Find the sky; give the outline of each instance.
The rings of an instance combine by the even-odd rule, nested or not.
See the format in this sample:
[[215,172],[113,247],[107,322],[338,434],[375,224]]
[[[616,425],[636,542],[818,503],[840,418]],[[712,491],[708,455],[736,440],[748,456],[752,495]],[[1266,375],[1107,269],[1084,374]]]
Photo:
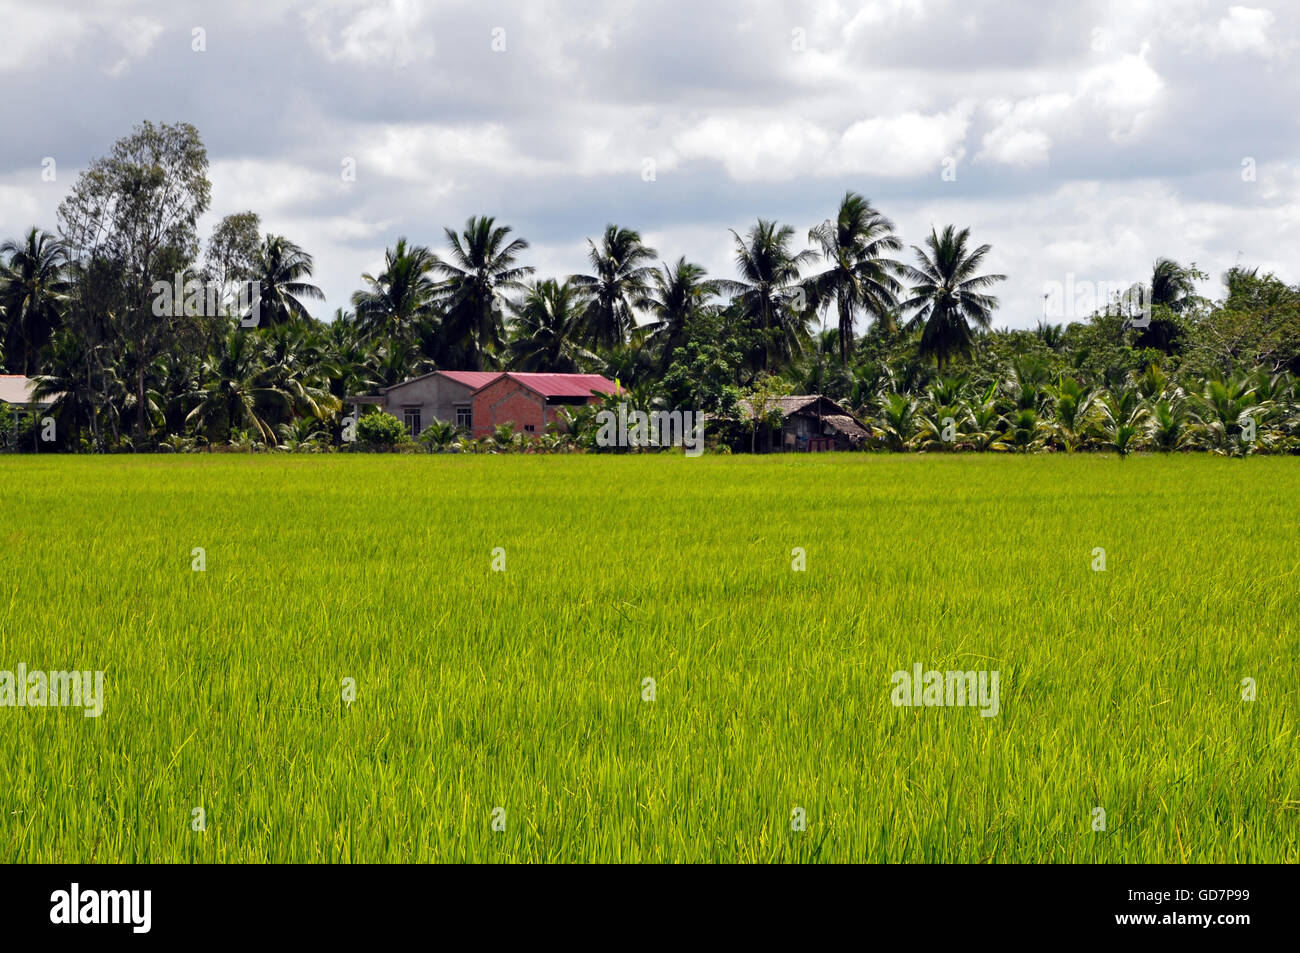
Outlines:
[[866,0],[858,3],[745,0],[383,2],[235,0],[207,7],[164,0],[52,4],[0,0],[0,129],[0,237],[15,237],[32,225],[55,230],[57,207],[82,169],[141,121],[194,123],[211,161],[212,205],[199,227],[205,238],[222,215],[253,209],[267,230],[290,237],[314,256],[323,318],[347,302],[399,235],[441,251],[446,225],[459,229],[470,215],[491,214],[531,244],[523,259],[544,278],[585,271],[587,242],[611,223],[638,230],[666,261],[684,255],[720,277],[734,276],[734,238],[762,217],[792,225],[802,247],[809,228],[831,216],[846,190],[857,191],[893,221],[908,248],[949,223],[970,229],[972,242],[991,244],[986,270],[1004,274],[995,327],[1033,327],[1049,305],[1054,322],[1086,317],[1059,289],[1125,285],[1147,277],[1157,256],[1193,263],[1209,274],[1201,293],[1219,295],[1223,271],[1239,263],[1300,282],[1300,0],[1246,6],[1202,0],[1084,0]]

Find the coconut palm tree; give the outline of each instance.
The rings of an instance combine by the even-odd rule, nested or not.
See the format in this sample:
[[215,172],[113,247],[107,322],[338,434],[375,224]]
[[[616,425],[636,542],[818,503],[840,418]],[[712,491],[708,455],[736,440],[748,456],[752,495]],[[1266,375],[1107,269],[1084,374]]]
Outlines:
[[1065,342],[1065,330],[1063,325],[1048,323],[1040,320],[1034,330],[1034,334],[1045,346],[1054,351],[1059,351]]
[[1061,377],[1055,387],[1047,389],[1052,399],[1052,413],[1049,424],[1054,442],[1062,449],[1069,453],[1079,448],[1087,438],[1087,433],[1089,429],[1094,398],[1091,388],[1082,385],[1072,377]]
[[88,371],[91,365],[90,346],[83,338],[64,329],[54,334],[45,352],[44,364],[46,373],[34,378],[31,397],[38,401],[53,400],[47,414],[56,420],[58,433],[66,436],[66,444],[75,451],[80,447],[79,435],[84,425],[89,427],[96,413],[97,389]]
[[521,303],[509,305],[514,316],[511,329],[512,337],[508,346],[511,368],[522,371],[573,373],[579,371],[583,363],[597,361],[596,356],[582,348],[584,308],[583,296],[577,287],[568,281],[561,283],[548,279],[531,285]]
[[450,252],[449,258],[435,257],[434,270],[445,279],[438,289],[438,301],[444,312],[443,335],[448,351],[446,362],[469,370],[481,370],[491,362],[493,353],[501,348],[504,326],[500,293],[524,289],[523,280],[534,272],[533,267],[517,265],[518,256],[530,246],[521,238],[510,239],[511,229],[507,226],[498,226],[492,216],[470,217],[460,235],[446,227],[444,231]]
[[1252,449],[1248,437],[1252,428],[1257,430],[1263,414],[1268,408],[1261,405],[1253,383],[1247,376],[1207,381],[1197,403],[1196,410],[1203,424],[1203,432],[1206,443],[1215,453],[1227,455],[1244,455]]
[[432,277],[436,261],[432,252],[420,245],[408,246],[406,237],[400,237],[394,248],[386,249],[384,268],[377,276],[363,274],[362,279],[367,285],[366,289],[355,293],[352,298],[358,325],[363,331],[372,336],[383,334],[392,337],[409,337],[415,323],[431,314],[437,285]]
[[1148,436],[1152,445],[1162,453],[1187,449],[1193,446],[1199,430],[1196,417],[1181,389],[1175,389],[1172,393],[1160,396],[1151,406],[1148,422]]
[[808,239],[819,247],[829,267],[809,280],[816,299],[824,306],[834,304],[838,317],[838,338],[841,363],[846,365],[853,342],[855,317],[859,311],[872,315],[890,329],[902,286],[897,278],[903,266],[890,254],[902,250],[903,244],[895,234],[893,223],[881,214],[862,196],[849,190],[844,196],[835,219],[826,221],[810,230]]
[[622,343],[636,326],[634,310],[642,307],[651,283],[652,263],[657,252],[644,245],[638,232],[608,224],[599,245],[589,239],[589,261],[594,274],[570,276],[569,282],[592,299],[585,312],[589,340],[593,346],[608,349]]
[[456,441],[467,436],[464,429],[451,422],[439,420],[435,418],[421,431],[418,440],[432,453],[439,453],[448,451]]
[[290,417],[294,404],[294,396],[275,385],[280,368],[264,366],[261,361],[262,349],[255,336],[242,331],[232,331],[226,334],[219,351],[203,362],[202,371],[205,380],[200,401],[187,416],[187,423],[218,437],[223,432],[246,431],[256,433],[264,443],[276,443],[276,422]]
[[907,394],[891,393],[879,397],[879,424],[871,428],[877,438],[882,439],[888,449],[896,451],[906,449],[918,432],[920,426],[918,416],[918,402]]
[[775,222],[760,219],[744,238],[732,230],[736,251],[736,263],[740,280],[725,279],[717,282],[721,291],[731,295],[738,314],[755,334],[758,343],[750,359],[762,370],[783,365],[800,352],[809,337],[808,327],[814,314],[806,291],[801,283],[800,268],[816,259],[816,253],[809,249],[796,253],[790,248],[795,234],[793,227],[779,225]]
[[1133,385],[1114,385],[1102,394],[1098,402],[1101,414],[1100,430],[1105,444],[1116,451],[1122,458],[1138,446],[1144,434],[1144,423],[1148,415],[1147,409],[1143,404],[1140,393]]
[[311,317],[302,299],[324,300],[324,294],[318,287],[303,279],[311,277],[314,265],[313,258],[297,245],[283,236],[268,234],[259,247],[255,268],[255,279],[259,284],[259,299],[258,326],[266,327]]
[[1006,418],[1007,428],[1002,440],[1006,446],[1019,452],[1026,453],[1039,450],[1045,445],[1052,432],[1049,424],[1041,419],[1036,408],[1032,407],[1014,409]]
[[68,253],[64,243],[51,234],[32,227],[21,241],[9,240],[0,245],[0,312],[4,317],[3,349],[9,370],[25,375],[35,369],[37,354],[60,325],[62,311],[71,287],[67,277]]
[[941,370],[956,356],[970,351],[973,343],[972,325],[988,330],[998,299],[983,292],[997,282],[1006,278],[999,274],[978,275],[978,269],[992,247],[987,244],[968,250],[969,228],[958,231],[950,224],[940,234],[934,231],[926,238],[926,250],[913,245],[919,267],[904,266],[904,273],[911,282],[911,297],[900,306],[904,309],[918,309],[914,321],[921,324],[920,354],[926,357],[933,357]]
[[684,342],[690,321],[719,293],[718,282],[706,278],[706,271],[702,266],[688,262],[682,255],[673,266],[664,261],[651,275],[651,289],[645,298],[645,305],[653,319],[644,326],[649,342],[658,350],[660,371],[666,370],[671,364],[675,352]]
[[1006,421],[998,409],[997,394],[998,384],[994,381],[983,395],[967,403],[967,412],[963,434],[963,440],[979,452],[1009,450],[1003,431]]
[[1163,305],[1176,313],[1182,311],[1190,304],[1195,292],[1195,267],[1187,268],[1173,260],[1163,257],[1154,262],[1149,294],[1149,301],[1152,306]]

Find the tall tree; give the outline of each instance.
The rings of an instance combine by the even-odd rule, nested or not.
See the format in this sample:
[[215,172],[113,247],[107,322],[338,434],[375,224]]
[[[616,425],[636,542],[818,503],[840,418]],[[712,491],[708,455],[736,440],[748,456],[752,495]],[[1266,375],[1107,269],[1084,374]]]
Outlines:
[[259,216],[255,212],[248,211],[225,216],[214,228],[208,241],[206,259],[209,276],[225,292],[233,283],[253,280],[256,276],[261,241]]
[[589,261],[594,274],[571,276],[570,280],[574,286],[590,295],[591,301],[586,310],[586,321],[591,342],[594,346],[610,349],[624,342],[636,325],[634,309],[641,307],[650,284],[653,262],[656,252],[644,245],[638,232],[611,224],[606,227],[599,245],[589,239]]
[[582,296],[572,283],[549,279],[532,285],[521,302],[510,306],[514,316],[511,330],[513,335],[509,345],[512,368],[527,372],[549,372],[574,373],[580,371],[582,362],[594,361],[595,357],[581,347],[583,310]]
[[797,253],[790,248],[795,234],[792,227],[761,219],[743,238],[732,229],[736,250],[735,258],[740,280],[720,280],[719,289],[733,296],[733,303],[756,337],[758,345],[750,360],[763,370],[784,364],[802,350],[803,342],[807,340],[812,313],[805,289],[800,286],[800,268],[817,257],[810,248]]
[[209,206],[208,156],[196,128],[186,123],[155,125],[147,121],[116,143],[108,156],[95,159],[80,176],[58,210],[60,229],[74,256],[85,259],[106,259],[122,270],[123,304],[113,316],[119,337],[135,349],[135,426],[137,446],[146,439],[145,371],[151,359],[168,348],[187,322],[185,314],[156,315],[154,306],[156,281],[174,281],[173,276],[193,264],[198,252],[197,221]]
[[6,357],[6,366],[12,371],[28,376],[35,368],[37,353],[44,347],[60,324],[70,285],[66,275],[68,258],[64,244],[53,235],[32,227],[22,241],[9,240],[0,245],[0,311],[5,321],[2,352]]
[[529,247],[524,239],[510,237],[512,230],[507,226],[498,226],[492,216],[470,217],[459,235],[448,228],[444,229],[450,253],[449,258],[436,258],[434,271],[445,278],[439,290],[439,300],[444,312],[443,331],[450,361],[465,369],[479,370],[485,367],[502,345],[504,323],[499,295],[504,291],[523,290],[525,278],[533,273],[533,267],[518,265],[518,256]]
[[644,301],[653,319],[645,326],[650,342],[658,348],[660,370],[665,370],[672,364],[676,350],[684,343],[685,337],[693,319],[719,291],[718,282],[707,278],[705,269],[699,265],[689,262],[682,255],[673,266],[664,261],[651,275],[651,289]]
[[304,280],[312,275],[314,264],[313,258],[296,244],[282,236],[268,234],[260,245],[255,266],[255,279],[259,284],[260,304],[257,325],[269,328],[290,321],[311,318],[303,299],[323,300],[325,296],[318,287]]
[[912,283],[910,299],[901,304],[904,309],[919,309],[913,320],[923,325],[919,351],[923,356],[935,358],[941,371],[957,354],[970,353],[973,341],[972,325],[988,330],[998,299],[983,292],[1006,276],[998,274],[980,275],[978,270],[991,248],[987,243],[972,250],[968,249],[969,229],[957,230],[949,224],[941,234],[934,231],[927,237],[925,250],[913,245],[919,267],[904,266],[904,274]]
[[897,277],[902,272],[902,264],[891,256],[903,247],[891,221],[882,215],[863,197],[851,191],[845,194],[835,218],[810,229],[809,240],[819,247],[828,267],[811,279],[811,285],[822,306],[834,304],[838,317],[839,350],[842,364],[846,364],[853,342],[855,317],[861,310],[890,325],[902,287]]
[[1198,273],[1194,266],[1187,268],[1170,259],[1162,257],[1156,261],[1153,267],[1149,298],[1151,305],[1164,305],[1177,314],[1187,307],[1195,293],[1194,279]]
[[409,338],[415,323],[431,314],[437,285],[431,276],[437,260],[427,248],[418,245],[408,246],[406,237],[400,237],[394,248],[386,249],[384,268],[377,276],[362,274],[367,289],[354,293],[352,300],[359,327],[371,335],[384,334],[390,337]]

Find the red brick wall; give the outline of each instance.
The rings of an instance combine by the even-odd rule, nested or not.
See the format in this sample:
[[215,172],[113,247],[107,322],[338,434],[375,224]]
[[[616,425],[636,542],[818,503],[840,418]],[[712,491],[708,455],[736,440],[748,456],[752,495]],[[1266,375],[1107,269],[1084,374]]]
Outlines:
[[517,431],[523,431],[526,424],[533,424],[535,434],[539,436],[545,432],[545,425],[555,419],[545,405],[544,399],[511,379],[503,377],[476,394],[473,403],[473,437],[480,438],[491,435],[495,426],[512,421]]

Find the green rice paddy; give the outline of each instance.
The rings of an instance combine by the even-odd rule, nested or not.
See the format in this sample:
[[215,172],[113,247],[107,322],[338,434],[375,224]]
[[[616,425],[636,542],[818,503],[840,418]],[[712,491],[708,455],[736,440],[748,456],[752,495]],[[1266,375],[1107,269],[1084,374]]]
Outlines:
[[[1295,862],[1300,860],[1299,463],[1288,458],[802,455],[764,457],[340,455],[0,457],[0,670],[103,670],[103,713],[94,719],[71,707],[0,707],[0,860],[11,862],[801,861],[980,862]],[[895,707],[891,675],[923,669],[999,672],[998,714],[967,707]]]

